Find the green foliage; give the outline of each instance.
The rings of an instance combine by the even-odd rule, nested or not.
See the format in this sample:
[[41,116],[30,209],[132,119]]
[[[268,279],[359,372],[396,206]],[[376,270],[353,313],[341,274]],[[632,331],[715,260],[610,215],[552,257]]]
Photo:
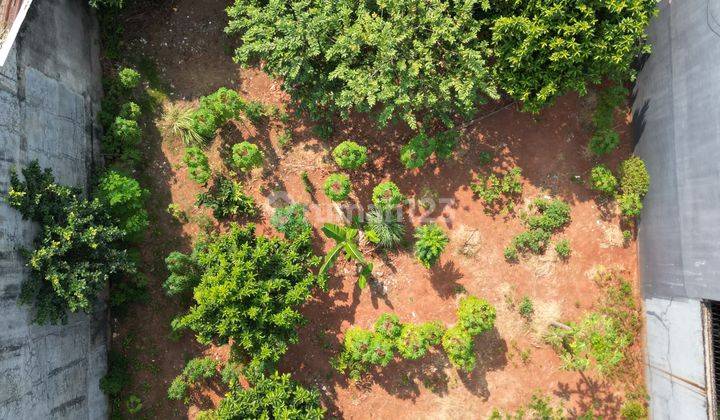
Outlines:
[[333,201],[339,202],[347,199],[351,191],[351,185],[349,177],[347,175],[340,173],[336,173],[329,175],[324,184],[324,193]]
[[591,188],[604,194],[609,195],[614,195],[618,186],[618,182],[611,170],[606,166],[601,164],[592,168],[590,176],[590,182]]
[[126,119],[131,120],[136,120],[140,117],[142,112],[140,106],[134,102],[130,101],[122,105],[119,116]]
[[343,169],[353,170],[358,168],[364,164],[367,160],[367,148],[352,141],[346,140],[341,143],[334,149],[332,153],[334,160],[339,167]]
[[524,318],[529,321],[532,317],[534,313],[534,306],[532,301],[529,297],[525,296],[521,301],[518,307],[518,311],[520,315]]
[[506,261],[510,262],[514,262],[518,261],[519,257],[517,248],[513,245],[512,244],[504,248],[503,254]]
[[194,305],[188,312],[173,321],[173,330],[188,328],[194,331],[199,342],[225,344],[232,339],[235,350],[255,363],[276,362],[286,351],[289,345],[297,342],[297,327],[306,321],[298,311],[299,307],[309,299],[313,288],[320,283],[310,269],[320,261],[312,254],[310,231],[291,241],[255,235],[255,228],[252,223],[242,227],[232,223],[226,233],[211,234],[195,247],[195,251],[191,257],[194,264],[202,270],[199,282],[193,292]]
[[492,153],[488,151],[481,151],[479,154],[479,162],[480,166],[484,166],[488,165],[492,162],[494,158],[493,153]]
[[[198,132],[198,122],[194,117],[196,111],[195,109],[174,104],[170,104],[164,112],[160,126],[166,130],[170,131],[173,135],[181,138],[186,147],[194,146],[199,147],[206,145],[207,139],[201,134],[208,134]],[[214,135],[214,128],[211,133]]]
[[117,224],[124,232],[127,238],[135,239],[147,229],[149,223],[147,212],[144,207],[146,198],[149,193],[146,189],[143,189],[137,181],[114,170],[110,170],[101,177],[97,189],[97,195]]
[[563,239],[559,241],[558,241],[555,246],[555,250],[560,258],[564,260],[567,260],[570,256],[572,251],[571,250],[570,244],[568,240],[567,239]]
[[400,191],[396,184],[391,181],[387,181],[381,183],[374,187],[372,197],[372,201],[376,208],[380,209],[382,211],[394,210],[404,202],[405,196]]
[[126,401],[126,408],[129,414],[135,414],[139,413],[142,409],[143,405],[141,399],[135,395],[130,395]]
[[20,180],[15,172],[11,171],[7,203],[20,212],[24,219],[40,223],[40,231],[36,237],[33,251],[23,250],[31,274],[21,287],[20,303],[35,305],[36,313],[34,321],[40,324],[66,322],[68,312],[91,312],[93,304],[99,292],[103,290],[111,279],[134,273],[136,268],[126,251],[119,248],[118,244],[125,236],[124,231],[119,228],[103,202],[97,199],[89,200],[83,199],[79,190],[56,184],[50,169],[42,171],[36,161],[21,171],[25,181]]
[[551,235],[551,234],[546,231],[539,229],[533,229],[521,233],[514,237],[510,246],[517,254],[518,251],[523,252],[529,251],[536,254],[544,253]]
[[617,196],[618,203],[622,214],[627,217],[638,217],[640,214],[643,207],[642,200],[639,195],[635,194],[622,194]]
[[646,37],[644,30],[656,10],[656,2],[652,0],[633,0],[618,2],[593,1],[579,4],[570,0],[554,1],[545,0],[532,2],[501,1],[493,4],[489,11],[488,21],[494,61],[493,75],[499,86],[514,98],[523,101],[525,109],[534,112],[566,92],[575,91],[584,94],[587,89],[587,83],[598,83],[607,77],[616,80],[622,80],[633,76],[631,65],[636,56],[649,50],[643,43]]
[[99,386],[102,392],[111,397],[117,397],[124,388],[130,384],[131,379],[128,367],[128,361],[121,353],[111,350],[108,354],[108,372],[101,378]]
[[129,275],[118,281],[111,282],[110,287],[110,293],[108,302],[111,312],[115,316],[121,316],[127,313],[129,304],[135,302],[146,302],[149,298],[147,283],[147,278],[143,275],[139,273],[133,275]]
[[472,296],[466,296],[460,300],[458,312],[458,325],[463,329],[473,336],[481,334],[492,329],[496,318],[496,312],[494,307],[485,300]]
[[302,235],[306,232],[311,230],[312,228],[305,216],[305,207],[301,204],[293,204],[278,208],[270,219],[270,223],[280,232],[284,234],[287,239],[292,239]]
[[118,116],[114,120],[110,126],[108,132],[103,136],[102,141],[103,153],[111,159],[118,159],[127,162],[133,163],[140,160],[140,156],[137,148],[141,141],[142,133],[137,121],[128,119]]
[[134,88],[138,86],[141,80],[141,76],[136,70],[129,68],[122,68],[118,74],[118,78],[120,85],[124,88],[129,90]]
[[550,200],[542,198],[538,198],[533,201],[532,207],[536,210],[536,214],[529,215],[524,222],[532,229],[539,229],[549,233],[555,232],[567,225],[570,221],[570,206],[562,200],[556,199]]
[[491,174],[487,176],[479,176],[478,181],[471,183],[470,188],[484,203],[487,209],[491,211],[496,211],[501,207],[506,207],[510,210],[514,208],[514,203],[522,192],[521,173],[521,168],[516,167],[509,170],[508,172],[501,176],[495,174]]
[[446,330],[442,338],[442,346],[453,366],[464,371],[469,372],[473,370],[476,364],[476,360],[473,343],[473,338],[471,334],[460,326],[457,325]]
[[243,388],[241,384],[234,383],[216,410],[203,414],[209,419],[225,420],[238,419],[289,419],[320,420],[325,417],[325,410],[321,405],[319,392],[314,389],[308,389],[297,383],[292,381],[289,374],[280,375],[276,370],[271,375],[255,374],[250,377],[251,387]]
[[416,240],[414,248],[414,253],[417,259],[428,269],[437,262],[442,252],[449,242],[448,238],[444,231],[436,224],[432,223],[418,227],[415,232],[414,236]]
[[376,119],[382,126],[392,119],[402,119],[415,129],[422,116],[450,123],[455,114],[470,115],[488,98],[498,98],[485,61],[489,53],[487,42],[482,39],[483,29],[474,16],[475,10],[487,5],[483,2],[474,0],[463,3],[449,3],[439,0],[424,2],[401,1],[388,3],[310,0],[301,4],[294,0],[267,1],[253,0],[237,0],[227,9],[230,20],[225,32],[240,39],[234,59],[245,66],[262,59],[265,71],[283,81],[283,87],[301,107],[316,118],[338,111],[344,118],[351,110],[363,112],[377,111]]
[[614,84],[599,93],[596,109],[593,117],[593,121],[595,125],[595,131],[589,144],[589,149],[597,156],[601,156],[611,152],[616,149],[620,141],[619,135],[614,128],[614,115],[615,109],[621,105],[625,100],[628,93],[625,86]]
[[402,325],[397,315],[388,313],[384,313],[379,317],[374,326],[374,331],[382,337],[388,339],[397,339],[400,335],[402,329]]
[[255,168],[263,166],[264,160],[264,155],[257,145],[244,141],[243,142],[233,145],[232,150],[232,163],[235,168],[244,172],[249,171]]
[[643,420],[648,419],[648,411],[646,405],[644,401],[636,400],[630,400],[623,402],[620,412],[623,419],[628,420]]
[[242,215],[250,217],[254,217],[258,215],[258,209],[253,197],[245,194],[240,184],[223,176],[217,176],[208,192],[204,192],[197,195],[196,202],[196,206],[204,206],[213,210],[213,216],[219,220],[233,216]]
[[[194,139],[195,135],[191,133],[196,133],[202,140],[202,144],[206,144],[212,140],[215,136],[216,132],[221,125],[218,121],[218,117],[211,109],[200,107],[194,111],[189,116],[190,120],[188,128],[184,129],[185,133],[184,139],[186,139],[186,143],[190,143],[188,139]],[[197,144],[197,142],[191,142],[191,144]],[[184,128],[178,128],[182,130]]]
[[208,182],[211,177],[211,171],[208,159],[200,147],[188,147],[185,151],[183,162],[188,168],[190,178],[197,183],[204,185]]
[[374,209],[366,213],[366,220],[368,229],[376,235],[378,245],[386,249],[394,248],[402,241],[405,233],[405,227],[394,212],[385,212],[378,209]]
[[188,223],[188,217],[185,211],[181,208],[179,204],[175,203],[170,203],[167,208],[167,212],[177,221],[183,223]]
[[175,251],[169,254],[165,261],[169,274],[168,279],[164,282],[163,287],[168,295],[177,295],[191,290],[199,284],[202,272],[202,269],[198,266],[197,255],[188,255]]
[[568,417],[564,414],[565,410],[562,405],[554,405],[550,397],[544,396],[536,392],[531,398],[531,401],[526,406],[519,409],[514,413],[501,413],[498,409],[494,409],[489,419],[492,420],[508,420],[512,419],[519,420],[527,419],[538,420],[564,420]]
[[217,362],[208,356],[201,358],[194,358],[189,361],[184,368],[182,373],[173,380],[168,390],[168,398],[172,400],[186,400],[189,389],[197,385],[202,380],[206,380],[214,377],[217,373]]
[[407,169],[421,168],[434,152],[440,158],[447,158],[450,156],[459,136],[458,132],[454,130],[448,130],[433,137],[429,136],[423,130],[418,133],[405,145],[401,149],[400,160]]
[[323,233],[329,238],[336,241],[336,246],[331,249],[326,255],[324,260],[319,270],[319,276],[325,277],[330,267],[332,267],[341,253],[345,253],[347,258],[355,260],[360,266],[358,281],[358,285],[362,290],[365,286],[372,273],[373,265],[365,260],[357,244],[358,230],[350,227],[345,227],[327,223],[322,228]]
[[620,163],[619,167],[620,181],[620,188],[623,194],[631,194],[636,195],[641,198],[645,196],[649,190],[650,178],[645,163],[638,156],[633,156]]
[[429,322],[421,324],[406,324],[402,326],[401,332],[397,342],[397,350],[399,355],[406,359],[413,360],[417,360],[425,356],[431,347],[439,346],[445,329],[439,322]]

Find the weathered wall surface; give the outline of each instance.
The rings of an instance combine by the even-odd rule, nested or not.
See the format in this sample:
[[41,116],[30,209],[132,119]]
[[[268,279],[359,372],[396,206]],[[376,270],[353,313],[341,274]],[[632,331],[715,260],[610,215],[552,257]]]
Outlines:
[[[59,182],[86,187],[96,141],[96,129],[93,122],[101,93],[97,25],[85,0],[35,0],[9,58],[0,71],[0,193],[5,194],[8,186],[8,170],[12,167],[21,167],[36,158],[43,167],[52,168]],[[95,419],[107,417],[107,399],[99,389],[98,383],[106,368],[107,331],[104,308],[99,308],[93,316],[78,314],[71,316],[67,325],[55,326],[32,325],[32,308],[17,303],[20,286],[28,271],[19,253],[20,247],[30,247],[36,227],[21,218],[17,212],[0,201],[0,419]]]

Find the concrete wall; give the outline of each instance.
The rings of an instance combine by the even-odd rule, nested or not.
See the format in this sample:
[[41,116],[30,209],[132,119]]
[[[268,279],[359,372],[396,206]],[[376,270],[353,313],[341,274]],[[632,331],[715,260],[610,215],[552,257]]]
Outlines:
[[[43,167],[52,167],[58,182],[86,187],[97,138],[93,121],[101,93],[97,24],[85,0],[35,0],[7,61],[0,69],[0,194],[7,192],[9,168],[22,166],[36,158]],[[31,323],[33,316],[32,307],[17,305],[20,286],[28,272],[18,250],[22,247],[30,247],[37,228],[0,201],[0,419],[90,419],[107,418],[107,399],[98,388],[99,380],[106,370],[107,329],[105,310],[101,307],[91,316],[81,314],[71,315],[66,326],[38,326]]]

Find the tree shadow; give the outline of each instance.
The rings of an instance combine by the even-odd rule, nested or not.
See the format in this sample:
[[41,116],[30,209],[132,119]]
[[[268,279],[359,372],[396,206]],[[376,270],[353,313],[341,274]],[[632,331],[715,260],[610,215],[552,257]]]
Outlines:
[[445,262],[434,265],[430,270],[430,280],[433,287],[438,293],[440,297],[446,299],[454,297],[460,285],[457,281],[463,279],[463,275],[453,260],[446,260]]
[[571,418],[577,418],[587,413],[591,413],[600,418],[615,418],[620,411],[622,404],[622,398],[612,392],[612,384],[591,378],[581,373],[581,377],[575,384],[565,383],[560,383],[554,394],[560,398],[566,400],[570,400],[574,398],[577,402],[577,408],[569,408],[568,413]]

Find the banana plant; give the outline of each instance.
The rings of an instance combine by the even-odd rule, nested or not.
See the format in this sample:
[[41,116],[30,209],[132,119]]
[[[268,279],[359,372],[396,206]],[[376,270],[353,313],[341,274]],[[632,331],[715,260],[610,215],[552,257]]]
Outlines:
[[333,266],[340,254],[344,252],[345,255],[348,260],[354,259],[361,267],[358,279],[358,286],[362,289],[366,286],[372,272],[373,265],[365,260],[357,244],[358,232],[355,228],[326,223],[321,229],[326,236],[336,241],[336,244],[325,257],[324,261],[319,271],[319,275],[326,275],[329,268]]

